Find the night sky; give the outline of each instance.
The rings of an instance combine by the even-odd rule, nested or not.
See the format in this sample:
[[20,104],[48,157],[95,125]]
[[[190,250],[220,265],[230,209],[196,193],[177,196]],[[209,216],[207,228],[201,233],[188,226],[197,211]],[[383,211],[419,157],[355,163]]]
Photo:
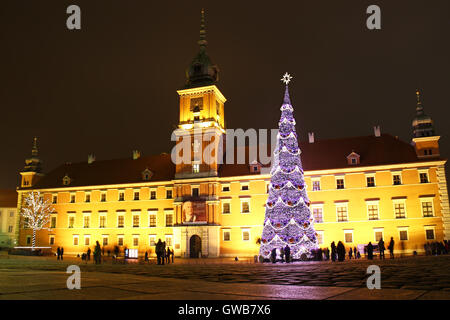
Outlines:
[[[37,136],[45,173],[64,163],[87,161],[87,154],[94,153],[98,160],[130,157],[133,149],[141,150],[143,155],[171,152],[170,134],[178,121],[179,108],[177,91],[185,85],[185,70],[197,52],[201,7],[205,8],[209,57],[218,65],[220,70],[218,86],[228,100],[225,106],[227,128],[277,128],[284,87],[279,80],[286,70],[294,76],[290,86],[300,140],[306,140],[308,131],[314,131],[317,139],[372,135],[374,125],[380,125],[382,132],[389,133],[409,142],[412,136],[411,121],[415,114],[416,88],[422,89],[425,112],[434,119],[436,132],[441,136],[441,155],[448,158],[450,149],[449,92],[450,60],[450,0],[347,1],[177,1],[116,1],[108,0],[39,1],[3,0],[0,7],[0,105],[1,111],[0,134],[0,188],[15,188],[25,159],[30,156],[33,136]],[[80,5],[82,13],[82,30],[72,32],[66,28],[66,8],[71,4]],[[380,5],[382,14],[382,30],[369,31],[366,27],[366,7],[372,4]]]

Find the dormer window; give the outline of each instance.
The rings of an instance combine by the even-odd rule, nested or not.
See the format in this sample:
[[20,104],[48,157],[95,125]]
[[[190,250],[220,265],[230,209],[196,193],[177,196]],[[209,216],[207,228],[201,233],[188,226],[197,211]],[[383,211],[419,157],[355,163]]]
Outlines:
[[63,177],[63,181],[62,181],[64,186],[66,186],[70,184],[71,183],[71,179],[67,174]]
[[151,178],[153,174],[147,167],[142,173],[142,180],[147,181],[149,181]]
[[253,173],[260,173],[261,168],[261,164],[259,163],[255,160],[251,162],[250,167],[250,172]]
[[347,156],[347,161],[349,165],[355,165],[360,164],[360,155],[353,151]]

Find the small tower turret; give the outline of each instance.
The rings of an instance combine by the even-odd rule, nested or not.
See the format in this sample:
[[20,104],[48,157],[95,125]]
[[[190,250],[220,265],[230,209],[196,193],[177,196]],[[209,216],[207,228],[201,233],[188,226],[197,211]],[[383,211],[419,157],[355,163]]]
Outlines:
[[34,186],[35,184],[43,175],[41,172],[42,170],[42,161],[38,158],[38,154],[37,137],[34,137],[33,142],[31,157],[25,160],[25,165],[23,169],[20,173],[22,177],[21,182],[21,187],[26,188]]

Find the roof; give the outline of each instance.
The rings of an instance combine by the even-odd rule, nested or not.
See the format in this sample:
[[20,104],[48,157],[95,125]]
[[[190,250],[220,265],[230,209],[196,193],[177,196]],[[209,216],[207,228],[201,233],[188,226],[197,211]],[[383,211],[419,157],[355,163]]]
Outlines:
[[[302,162],[304,171],[336,169],[407,163],[442,160],[439,156],[435,158],[419,159],[412,145],[388,134],[383,134],[379,137],[367,136],[333,139],[317,140],[313,143],[300,142]],[[116,184],[139,183],[143,182],[142,173],[148,168],[153,174],[149,181],[170,181],[175,179],[175,167],[169,154],[163,154],[152,156],[144,156],[134,160],[130,158],[122,159],[99,161],[70,164],[65,164],[55,169],[40,179],[33,188],[38,189],[64,187],[62,180],[67,173],[71,181],[69,187],[108,185]],[[246,158],[245,164],[220,164],[219,169],[219,177],[228,177],[258,174],[250,172],[249,165],[256,159],[248,159],[249,147],[245,147],[235,147],[235,160],[239,152],[245,152]],[[356,165],[349,165],[347,156],[353,152],[360,154],[360,163]],[[270,146],[264,145],[267,150],[266,154],[270,155]],[[270,167],[269,164],[262,167]],[[258,156],[257,161],[261,162]]]
[[[361,167],[383,165],[407,163],[419,162],[437,160],[442,159],[438,157],[423,159],[418,158],[413,146],[389,134],[383,134],[379,137],[373,136],[367,136],[333,139],[317,140],[313,143],[305,142],[299,142],[299,146],[301,150],[301,158],[304,171],[335,169]],[[222,164],[218,175],[222,177],[227,177],[251,174],[247,164],[238,165],[234,164]],[[360,163],[356,165],[352,164],[348,164],[347,156],[353,152],[360,154]],[[245,151],[248,158],[248,146]],[[250,162],[254,159],[250,159]]]
[[17,207],[17,203],[18,195],[16,190],[6,189],[0,189],[0,207],[3,208],[13,208]]
[[149,156],[143,156],[137,159],[130,158],[100,161],[77,163],[72,164],[68,163],[60,166],[47,174],[39,180],[33,188],[37,189],[59,187],[65,187],[62,182],[66,174],[70,179],[70,183],[67,187],[120,184],[144,182],[142,175],[147,168],[153,173],[149,181],[169,181],[173,179],[175,174],[175,165],[172,163],[170,154],[164,154]]

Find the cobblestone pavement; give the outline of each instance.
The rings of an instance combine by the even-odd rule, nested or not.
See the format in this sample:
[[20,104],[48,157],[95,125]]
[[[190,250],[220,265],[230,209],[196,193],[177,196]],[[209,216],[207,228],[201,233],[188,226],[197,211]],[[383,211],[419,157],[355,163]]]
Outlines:
[[139,263],[113,264],[110,260],[101,265],[96,265],[91,262],[87,264],[76,258],[67,258],[62,262],[52,258],[34,257],[24,257],[0,255],[0,273],[13,270],[18,271],[22,270],[65,271],[68,265],[73,264],[79,265],[82,272],[96,272],[135,275],[151,277],[196,280],[225,283],[241,283],[281,285],[341,287],[366,287],[367,267],[372,264],[380,266],[381,272],[381,285],[383,289],[439,290],[450,292],[450,255],[440,256],[424,256],[369,261],[363,259],[334,263],[326,261],[322,262],[301,262],[290,264],[263,264],[244,261],[235,262],[230,259],[223,259],[219,260],[207,259],[190,260],[176,259],[174,264],[160,266],[153,263],[147,264]]

